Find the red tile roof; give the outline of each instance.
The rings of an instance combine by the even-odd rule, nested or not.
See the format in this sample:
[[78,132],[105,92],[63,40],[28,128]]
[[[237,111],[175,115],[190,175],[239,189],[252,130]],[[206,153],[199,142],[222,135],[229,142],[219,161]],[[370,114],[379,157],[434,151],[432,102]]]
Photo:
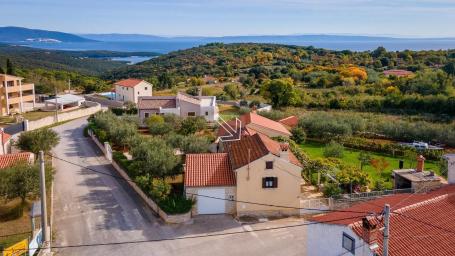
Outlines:
[[187,154],[185,164],[185,180],[184,182],[186,187],[194,187],[217,186],[235,186],[236,184],[235,175],[230,165],[228,155],[225,153],[206,153],[202,154]]
[[[423,256],[428,255],[436,256],[455,255],[455,235],[439,228],[455,231],[455,185],[449,185],[439,189],[428,193],[411,195],[409,194],[403,194],[388,196],[364,203],[360,203],[354,206],[344,210],[381,213],[385,203],[390,204],[392,209],[390,221],[390,230],[389,249],[390,255],[400,256],[409,255]],[[327,214],[314,217],[311,219],[320,222],[342,218],[359,217],[352,220],[342,220],[329,223],[330,224],[347,225],[361,238],[363,234],[361,219],[365,214],[342,212],[334,212]],[[381,232],[377,241],[379,246],[378,253],[382,256],[383,240],[382,230],[377,232]],[[377,221],[378,229],[383,227],[382,221]],[[428,225],[415,220],[418,220],[432,224]]]
[[398,77],[407,76],[413,75],[413,72],[405,70],[400,70],[394,69],[396,70],[387,70],[383,72],[385,76],[386,74],[387,76],[391,75],[398,76]]
[[[291,134],[286,128],[283,124],[264,117],[255,113],[250,112],[239,117],[240,122],[241,120],[242,126],[242,132],[245,133],[245,131],[243,131],[249,124],[253,124],[264,128],[267,129],[273,130],[279,133],[290,136]],[[218,137],[223,136],[229,135],[223,126],[218,129]],[[231,127],[235,128],[235,120],[232,120],[227,122]],[[257,131],[253,129],[255,128],[250,126],[248,127],[250,130],[254,130],[254,133],[259,131]],[[252,135],[251,132],[247,134]]]
[[125,80],[118,81],[114,84],[116,85],[120,85],[120,86],[133,88],[134,87],[143,81],[145,80],[137,79],[123,79]]
[[1,141],[3,145],[7,143],[11,137],[11,135],[7,133],[2,130],[0,130]]
[[141,96],[143,97],[138,97],[138,109],[151,109],[168,108],[176,108],[177,103],[176,102],[176,97],[174,96]]
[[[248,135],[242,136],[241,140],[225,142],[225,150],[229,155],[232,167],[235,170],[242,167],[246,165],[250,162],[254,161],[270,153],[279,156],[280,154],[280,143],[266,136],[259,133],[252,135]],[[289,151],[289,161],[294,164],[298,166],[302,166],[293,153]]]
[[29,162],[33,160],[33,154],[29,152],[19,152],[21,153],[8,154],[4,155],[0,155],[0,169],[3,169],[11,166],[17,163],[22,162]]
[[280,123],[288,127],[293,128],[297,126],[298,125],[298,121],[299,121],[297,117],[295,116],[291,116],[287,117],[278,121]]

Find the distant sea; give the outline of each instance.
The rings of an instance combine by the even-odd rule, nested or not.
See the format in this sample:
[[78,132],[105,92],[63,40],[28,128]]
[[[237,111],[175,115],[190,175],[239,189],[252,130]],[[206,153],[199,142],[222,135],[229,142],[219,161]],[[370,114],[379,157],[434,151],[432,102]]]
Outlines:
[[[343,50],[360,51],[373,50],[380,46],[384,46],[388,50],[392,51],[411,50],[428,50],[455,49],[455,39],[394,39],[392,40],[358,40],[319,40],[297,41],[277,40],[265,41],[261,40],[260,43],[272,43],[305,46],[313,46],[318,48],[322,48],[334,50]],[[184,40],[181,41],[177,40],[161,41],[139,42],[95,42],[73,43],[56,43],[30,42],[22,43],[21,45],[45,49],[68,50],[72,51],[89,50],[104,50],[128,52],[135,52],[139,51],[165,53],[172,51],[185,49],[209,43],[214,41],[196,40],[198,41]],[[233,43],[236,41],[228,40],[220,40],[225,43]]]

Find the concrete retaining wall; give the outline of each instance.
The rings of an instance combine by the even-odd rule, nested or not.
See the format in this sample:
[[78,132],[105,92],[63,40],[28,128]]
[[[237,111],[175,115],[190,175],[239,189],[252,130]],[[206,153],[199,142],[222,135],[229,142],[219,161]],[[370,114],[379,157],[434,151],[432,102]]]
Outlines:
[[[111,162],[114,168],[127,183],[140,197],[144,201],[146,205],[156,213],[167,223],[176,224],[188,222],[191,220],[191,211],[187,213],[183,214],[169,215],[166,213],[151,199],[135,184],[124,170],[113,160]],[[94,135],[91,131],[90,136],[97,146],[102,150],[105,155],[107,150],[105,148]]]
[[50,116],[34,121],[29,121],[25,120],[25,131],[28,131],[37,129],[54,124],[54,123],[66,121],[94,114],[102,109],[100,103],[86,101],[84,104],[87,108],[84,108],[68,112],[58,113],[58,120],[56,120],[55,116]]

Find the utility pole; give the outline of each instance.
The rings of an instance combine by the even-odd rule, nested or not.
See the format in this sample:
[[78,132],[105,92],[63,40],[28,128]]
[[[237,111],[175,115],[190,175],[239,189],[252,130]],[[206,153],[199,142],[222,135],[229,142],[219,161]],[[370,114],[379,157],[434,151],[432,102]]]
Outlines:
[[60,121],[58,119],[58,103],[57,92],[57,88],[56,86],[54,87],[55,91],[55,112],[56,110],[55,115],[55,122],[56,122]]
[[388,256],[389,242],[389,229],[390,211],[390,206],[389,204],[385,204],[384,213],[384,228],[383,247],[383,256]]
[[71,79],[69,79],[68,82],[68,93],[71,93]]
[[45,168],[44,155],[43,151],[39,151],[40,172],[40,181],[41,201],[41,215],[42,241],[45,243],[49,240],[48,235],[47,212],[46,195],[45,174]]

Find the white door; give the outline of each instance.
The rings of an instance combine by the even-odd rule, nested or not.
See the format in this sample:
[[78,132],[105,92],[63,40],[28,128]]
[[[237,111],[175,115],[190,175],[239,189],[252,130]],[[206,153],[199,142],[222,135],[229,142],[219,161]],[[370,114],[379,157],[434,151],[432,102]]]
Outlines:
[[[204,188],[202,189],[198,189],[198,194],[201,195],[210,196],[209,197],[197,196],[197,206],[198,214],[221,214],[225,213],[226,209],[225,210],[226,200],[214,199],[215,198],[226,198],[225,193],[225,188]],[[213,198],[208,198],[213,197]]]

